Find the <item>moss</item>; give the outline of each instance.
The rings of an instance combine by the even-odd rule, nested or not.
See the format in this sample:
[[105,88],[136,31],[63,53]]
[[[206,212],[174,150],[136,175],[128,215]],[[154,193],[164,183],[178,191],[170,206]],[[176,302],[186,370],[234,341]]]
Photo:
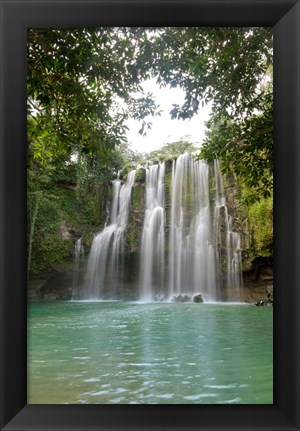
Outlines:
[[94,234],[91,232],[88,233],[83,236],[83,245],[85,249],[89,249],[91,246],[94,238]]
[[126,181],[127,177],[129,173],[129,172],[133,170],[133,163],[131,162],[129,162],[125,164],[122,168],[122,169],[120,173],[120,178],[125,181]]
[[135,181],[138,182],[145,182],[146,178],[146,170],[144,168],[140,168],[138,169],[137,170],[135,176]]
[[125,235],[125,246],[126,252],[131,253],[136,252],[137,254],[140,250],[142,231],[143,227],[144,217],[145,193],[145,189],[144,184],[140,183],[136,183],[132,189],[132,197],[130,213],[128,219],[128,223]]
[[166,196],[167,200],[169,200],[171,195],[172,179],[172,170],[167,170],[165,174],[165,188]]
[[32,252],[33,256],[32,262],[31,275],[39,274],[44,272],[48,272],[53,269],[56,264],[64,264],[67,269],[72,259],[73,247],[73,241],[70,239],[64,239],[60,237],[58,232],[53,231],[39,236],[39,241],[36,241]]
[[166,173],[169,173],[167,172],[172,171],[173,161],[175,159],[171,158],[167,158],[166,160],[165,158],[165,165]]
[[127,253],[131,253],[135,251],[136,249],[136,243],[137,239],[136,236],[137,234],[134,221],[132,221],[129,225],[126,231],[126,249]]
[[75,238],[84,237],[86,249],[90,248],[93,238],[93,231],[98,230],[104,223],[106,216],[106,204],[110,199],[111,188],[109,183],[104,183],[99,188],[97,193],[88,192],[79,202],[74,188],[65,186],[60,184],[55,184],[45,192],[43,192],[36,220],[32,246],[30,275],[40,275],[51,272],[57,265],[67,269],[73,260]]
[[142,231],[143,227],[143,218],[142,218],[140,213],[135,211],[132,211],[129,223],[128,223],[125,235],[126,247],[125,245],[126,253],[139,253],[141,244]]
[[139,185],[135,185],[132,189],[132,208],[135,210],[143,210],[144,205],[145,193],[145,189],[143,185],[141,184],[137,184]]

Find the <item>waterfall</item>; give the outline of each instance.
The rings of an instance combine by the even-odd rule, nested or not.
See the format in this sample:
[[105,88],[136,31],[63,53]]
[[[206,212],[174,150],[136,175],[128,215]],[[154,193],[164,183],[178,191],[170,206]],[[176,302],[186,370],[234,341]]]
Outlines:
[[157,164],[146,167],[146,192],[145,215],[142,234],[140,268],[140,299],[146,301],[152,300],[159,295],[163,295],[164,279],[164,222],[165,218],[164,203],[164,187],[165,163]]
[[202,161],[193,161],[190,154],[183,154],[173,161],[172,176],[170,232],[169,237],[169,247],[168,292],[170,297],[183,293],[192,295],[201,292],[206,299],[211,300],[215,299],[216,293],[215,266],[214,252],[211,237],[209,191],[209,170],[207,164]]
[[73,278],[72,289],[72,298],[74,298],[77,294],[78,289],[80,284],[79,282],[80,274],[81,259],[83,258],[84,254],[84,248],[82,244],[82,238],[79,238],[79,239],[75,241],[74,254]]
[[[128,237],[126,238],[132,189],[135,181],[135,170],[129,173],[126,183],[122,184],[119,175],[112,183],[113,194],[110,209],[109,217],[102,231],[94,237],[87,264],[84,291],[84,297],[90,299],[127,298],[128,292],[131,298],[138,298],[143,301],[170,300],[182,294],[190,298],[200,293],[205,301],[239,300],[242,283],[241,258],[241,241],[239,233],[234,230],[234,220],[227,207],[223,179],[217,159],[211,169],[204,161],[194,160],[190,154],[183,154],[172,162],[172,172],[167,171],[165,162],[145,166],[145,184],[140,184],[140,192],[145,191],[144,202],[144,219],[142,208],[134,209]],[[135,253],[138,238],[140,240],[139,253]],[[169,176],[167,186],[165,183],[166,171]],[[126,252],[134,249],[132,255]]]
[[214,240],[216,247],[216,257],[217,267],[220,267],[221,262],[225,261],[227,270],[226,279],[226,292],[233,300],[240,300],[240,289],[242,285],[241,256],[241,250],[240,235],[232,229],[232,217],[228,214],[228,210],[226,203],[223,180],[222,174],[219,169],[219,162],[215,159],[214,164],[215,197],[214,220],[213,219],[214,231]]
[[119,291],[119,281],[122,285],[124,246],[124,234],[127,226],[131,196],[131,192],[135,177],[135,169],[128,174],[127,182],[122,185],[120,179],[118,178],[112,182],[113,186],[113,195],[111,209],[110,224],[104,227],[102,231],[94,237],[89,256],[86,273],[85,296],[90,299],[103,299],[107,289],[109,292],[109,297],[118,295]]
[[241,266],[240,235],[237,233],[232,231],[232,219],[229,215],[226,223],[227,255],[227,286],[228,292],[233,299],[240,300],[240,288],[242,285]]

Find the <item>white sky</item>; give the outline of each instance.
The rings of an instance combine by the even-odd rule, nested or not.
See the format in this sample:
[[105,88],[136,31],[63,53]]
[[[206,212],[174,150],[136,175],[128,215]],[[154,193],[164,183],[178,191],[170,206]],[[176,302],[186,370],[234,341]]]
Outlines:
[[166,88],[160,89],[156,82],[156,78],[147,81],[142,85],[145,92],[151,92],[155,95],[156,102],[160,105],[159,109],[163,111],[160,117],[147,117],[146,120],[152,123],[152,129],[147,131],[147,136],[141,136],[138,132],[142,125],[142,121],[133,120],[129,120],[125,123],[129,128],[126,134],[131,150],[148,153],[163,146],[164,144],[176,141],[187,135],[191,136],[190,141],[196,143],[200,146],[204,137],[204,132],[205,128],[204,123],[209,119],[210,107],[206,106],[202,107],[200,102],[198,113],[193,116],[191,120],[171,120],[170,112],[173,107],[172,104],[177,104],[181,106],[184,102],[185,92],[178,88],[172,89]]

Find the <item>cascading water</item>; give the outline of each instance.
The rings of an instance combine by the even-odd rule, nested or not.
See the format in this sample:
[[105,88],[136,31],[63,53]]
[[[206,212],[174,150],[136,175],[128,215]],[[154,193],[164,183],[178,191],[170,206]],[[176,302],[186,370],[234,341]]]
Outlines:
[[127,225],[131,196],[131,192],[135,177],[136,170],[132,170],[128,175],[126,183],[122,185],[119,178],[113,181],[113,196],[111,210],[111,217],[110,224],[105,227],[99,234],[94,237],[88,261],[86,275],[85,296],[90,299],[103,299],[105,292],[105,288],[109,288],[110,296],[118,295],[118,284],[122,279],[123,268],[122,261],[124,254],[124,235]]
[[[132,188],[135,180],[135,170],[129,173],[126,183],[122,185],[119,177],[112,182],[113,196],[110,211],[110,221],[98,235],[94,237],[87,265],[85,287],[83,297],[89,299],[120,298],[125,297],[124,286],[130,290],[131,298],[138,298],[143,301],[170,300],[183,294],[189,297],[201,293],[205,301],[232,300],[239,300],[239,294],[242,284],[240,235],[233,231],[233,219],[228,213],[224,190],[223,178],[219,170],[218,160],[214,162],[213,177],[210,176],[210,169],[204,161],[195,161],[190,154],[183,154],[173,161],[171,182],[168,197],[169,206],[165,209],[165,162],[146,166],[145,201],[145,212],[143,224],[141,225],[139,210],[132,212],[134,226],[142,226],[141,234],[130,238],[131,244],[136,248],[136,240],[140,237],[140,250],[137,257],[124,265],[125,247],[125,233],[128,221]],[[215,186],[215,196],[211,196],[210,190]],[[145,189],[142,184],[140,190]]]
[[171,212],[169,243],[169,261],[168,280],[170,297],[183,293],[190,294],[202,293],[205,299],[212,300],[216,299],[216,285],[214,252],[211,237],[209,193],[208,179],[209,173],[207,164],[201,161],[193,161],[190,154],[183,154],[174,162],[172,171]]
[[[236,300],[240,300],[240,288],[242,287],[241,264],[241,252],[240,235],[237,233],[232,231],[232,218],[228,215],[228,221],[226,226],[227,230],[227,284],[227,288],[228,292],[232,298]],[[231,292],[228,291],[231,290]]]
[[[228,210],[225,197],[223,179],[219,169],[219,164],[216,159],[214,162],[214,176],[216,192],[215,193],[215,202],[213,226],[214,226],[214,241],[216,245],[216,257],[217,267],[220,268],[220,262],[225,261],[227,269],[226,282],[226,291],[230,298],[236,300],[240,300],[240,288],[242,287],[241,254],[241,250],[240,235],[232,230],[232,217],[228,214]],[[222,226],[224,227],[222,231]]]
[[164,187],[165,163],[160,163],[146,167],[146,193],[145,216],[142,235],[140,269],[140,299],[144,301],[154,300],[156,295],[163,295],[164,291],[164,223],[165,219],[164,202]]
[[81,261],[84,255],[84,248],[82,244],[82,238],[80,238],[75,242],[74,253],[74,262],[73,273],[72,294],[73,299],[74,297],[78,292],[77,293],[80,283],[79,284],[80,273]]

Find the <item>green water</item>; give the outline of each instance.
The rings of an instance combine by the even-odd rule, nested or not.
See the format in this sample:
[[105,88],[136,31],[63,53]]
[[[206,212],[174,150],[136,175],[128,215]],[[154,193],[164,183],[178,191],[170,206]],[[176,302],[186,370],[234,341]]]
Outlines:
[[28,315],[28,403],[73,404],[140,404],[228,404],[268,404],[273,402],[273,309],[247,305],[175,303],[144,304],[119,302],[40,302],[29,304]]

